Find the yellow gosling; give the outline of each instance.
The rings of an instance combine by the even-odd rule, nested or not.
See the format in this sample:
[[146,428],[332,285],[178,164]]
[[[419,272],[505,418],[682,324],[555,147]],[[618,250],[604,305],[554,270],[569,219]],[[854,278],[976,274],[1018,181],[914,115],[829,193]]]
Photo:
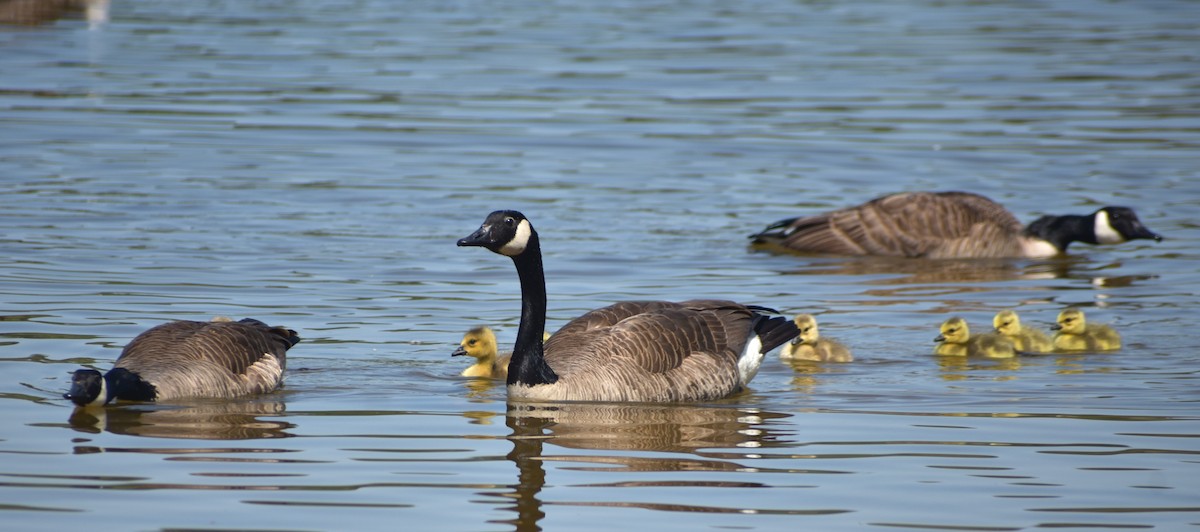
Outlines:
[[798,360],[828,362],[849,362],[853,360],[850,350],[845,346],[835,340],[820,337],[816,320],[811,314],[799,314],[793,319],[800,332],[799,336],[782,347],[780,355],[783,360]]
[[1047,353],[1053,351],[1053,344],[1049,336],[1037,328],[1022,325],[1016,312],[1009,310],[1005,310],[996,314],[993,321],[996,332],[1006,337],[1013,343],[1016,350],[1020,352],[1033,353]]
[[952,317],[944,322],[940,328],[940,333],[934,340],[940,344],[933,350],[936,355],[994,358],[1011,358],[1015,356],[1015,350],[1011,341],[999,334],[989,333],[971,335],[967,323],[962,318]]
[[464,336],[458,348],[450,356],[459,356],[466,355],[476,358],[475,363],[463,370],[460,376],[500,379],[506,379],[510,354],[506,354],[502,356],[498,353],[496,336],[490,327],[482,326],[470,329]]
[[1057,331],[1053,339],[1054,351],[1065,352],[1094,351],[1106,351],[1120,349],[1121,345],[1120,335],[1108,325],[1096,324],[1087,324],[1082,310],[1072,308],[1061,311],[1057,318],[1057,323],[1051,327]]

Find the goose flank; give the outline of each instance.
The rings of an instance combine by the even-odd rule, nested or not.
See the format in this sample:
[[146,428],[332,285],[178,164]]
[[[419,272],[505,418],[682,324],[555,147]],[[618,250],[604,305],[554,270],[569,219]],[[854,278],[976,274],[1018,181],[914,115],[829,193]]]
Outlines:
[[981,195],[964,192],[944,192],[906,192],[879,197],[863,204],[815,215],[784,219],[751,236],[754,243],[780,247],[796,252],[845,255],[865,255],[941,259],[966,258],[1047,258],[1065,253],[1071,243],[1114,244],[1136,239],[1161,241],[1162,237],[1146,228],[1131,208],[1109,205],[1087,215],[1043,216],[1025,227],[1003,206]]
[[573,319],[543,343],[547,304],[539,236],[528,219],[518,211],[491,212],[477,231],[458,241],[457,245],[482,247],[511,258],[519,275],[522,297],[521,318],[507,379],[509,399],[568,401],[610,401],[677,402],[710,400],[724,397],[743,389],[756,374],[765,353],[793,339],[799,332],[791,320],[773,315],[769,309],[720,300],[662,301],[627,301],[600,308]]
[[137,336],[126,346],[110,371],[102,375],[98,370],[82,369],[74,372],[70,389],[64,396],[79,406],[101,406],[115,400],[160,401],[192,397],[228,398],[273,391],[280,385],[286,365],[286,351],[300,340],[295,331],[282,327],[272,327],[250,318],[235,322],[225,318],[219,318],[209,322],[176,321],[154,327]]

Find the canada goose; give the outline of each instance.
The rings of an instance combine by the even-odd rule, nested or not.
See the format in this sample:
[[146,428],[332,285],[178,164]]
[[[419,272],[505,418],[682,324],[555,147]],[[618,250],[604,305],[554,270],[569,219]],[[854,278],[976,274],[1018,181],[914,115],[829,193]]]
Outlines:
[[1053,338],[1053,346],[1056,351],[1099,351],[1120,349],[1121,345],[1120,335],[1108,325],[1086,323],[1084,313],[1080,310],[1073,307],[1060,312],[1057,317],[1057,323],[1050,327],[1057,331]]
[[223,317],[209,322],[177,321],[156,326],[137,336],[124,349],[111,370],[102,376],[98,370],[82,369],[74,372],[70,391],[63,396],[79,406],[101,406],[117,399],[137,401],[160,401],[186,397],[204,397],[225,398],[274,391],[281,382],[286,364],[286,351],[300,340],[294,331],[283,327],[272,327],[250,318],[235,322]]
[[1011,310],[1003,310],[995,315],[993,322],[996,332],[1008,338],[1014,345],[1016,351],[1031,353],[1047,353],[1052,351],[1053,345],[1049,337],[1043,332],[1036,328],[1022,325],[1016,312]]
[[768,309],[719,300],[694,300],[677,303],[662,301],[627,301],[596,309],[572,320],[543,343],[547,304],[539,237],[528,219],[520,212],[508,210],[491,212],[477,231],[457,241],[457,246],[479,246],[512,258],[519,276],[522,296],[521,318],[507,379],[509,398],[552,400],[668,402],[709,400],[724,397],[744,388],[756,374],[765,353],[795,337],[799,332],[789,319],[765,315]]
[[780,353],[780,357],[785,360],[799,360],[833,362],[851,362],[853,358],[848,348],[834,340],[820,336],[815,318],[809,314],[799,314],[793,320],[799,330],[799,336],[783,346]]
[[1044,216],[1025,227],[1004,207],[981,195],[963,192],[910,192],[884,196],[860,205],[815,215],[782,220],[751,236],[755,243],[772,244],[799,252],[856,255],[898,256],[920,258],[1046,258],[1064,253],[1072,242],[1079,241],[1091,244],[1113,244],[1135,239],[1153,239],[1160,242],[1162,237],[1145,228],[1131,208],[1111,206],[1104,207],[1089,215]]
[[496,336],[490,327],[482,326],[470,329],[464,336],[458,348],[450,356],[458,356],[467,355],[475,358],[476,362],[462,371],[460,375],[466,377],[478,377],[502,379],[507,378],[508,366],[511,353],[502,355],[498,353]]
[[935,349],[935,354],[939,355],[981,357],[990,358],[1011,358],[1015,356],[1013,343],[1003,336],[995,333],[987,333],[971,335],[966,321],[958,317],[952,317],[944,322],[940,327],[940,334],[933,340],[940,343]]

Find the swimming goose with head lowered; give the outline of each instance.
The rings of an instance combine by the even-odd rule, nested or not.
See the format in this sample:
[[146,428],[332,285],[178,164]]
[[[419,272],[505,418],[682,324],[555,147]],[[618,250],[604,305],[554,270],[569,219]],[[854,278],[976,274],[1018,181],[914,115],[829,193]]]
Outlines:
[[490,213],[478,230],[457,242],[459,246],[479,246],[512,258],[520,280],[522,299],[521,317],[506,384],[510,399],[562,401],[590,401],[682,402],[720,399],[744,389],[757,372],[765,353],[793,339],[798,333],[795,324],[765,308],[722,300],[660,301],[627,301],[596,309],[571,320],[543,343],[547,304],[539,236],[528,219],[520,212],[509,210]]
[[160,401],[184,398],[228,398],[274,391],[281,383],[286,365],[286,351],[301,340],[294,331],[283,327],[272,327],[250,318],[235,322],[225,317],[210,321],[175,321],[156,326],[135,337],[124,349],[111,370],[104,374],[90,368],[74,371],[70,390],[63,396],[81,407],[102,406],[114,400]]
[[1071,243],[1114,244],[1136,239],[1149,239],[1160,241],[1162,237],[1146,228],[1131,208],[1116,206],[1103,207],[1087,215],[1044,216],[1025,227],[1000,204],[978,194],[951,191],[947,192],[905,192],[880,197],[859,205],[819,214],[782,220],[751,236],[755,243],[781,247],[794,252],[826,254],[889,256],[939,259],[972,258],[1048,258],[1065,253]]

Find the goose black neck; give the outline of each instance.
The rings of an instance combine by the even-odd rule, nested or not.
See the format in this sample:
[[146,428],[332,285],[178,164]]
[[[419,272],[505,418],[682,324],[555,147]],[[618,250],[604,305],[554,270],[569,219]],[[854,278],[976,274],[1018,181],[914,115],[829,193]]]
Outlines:
[[507,381],[509,385],[519,384],[529,386],[554,383],[559,378],[544,360],[543,343],[547,306],[547,297],[540,245],[536,231],[530,237],[524,251],[520,254],[512,257],[520,279],[522,302],[521,318],[513,353],[510,363]]
[[114,368],[105,374],[106,385],[108,390],[108,400],[120,399],[134,401],[155,401],[157,394],[157,390],[153,385],[143,379],[139,375],[124,368]]
[[1075,241],[1079,241],[1091,244],[1097,244],[1095,232],[1093,215],[1074,215],[1052,216],[1047,215],[1036,220],[1025,229],[1026,236],[1038,238],[1051,243],[1061,252],[1065,252],[1070,244]]

